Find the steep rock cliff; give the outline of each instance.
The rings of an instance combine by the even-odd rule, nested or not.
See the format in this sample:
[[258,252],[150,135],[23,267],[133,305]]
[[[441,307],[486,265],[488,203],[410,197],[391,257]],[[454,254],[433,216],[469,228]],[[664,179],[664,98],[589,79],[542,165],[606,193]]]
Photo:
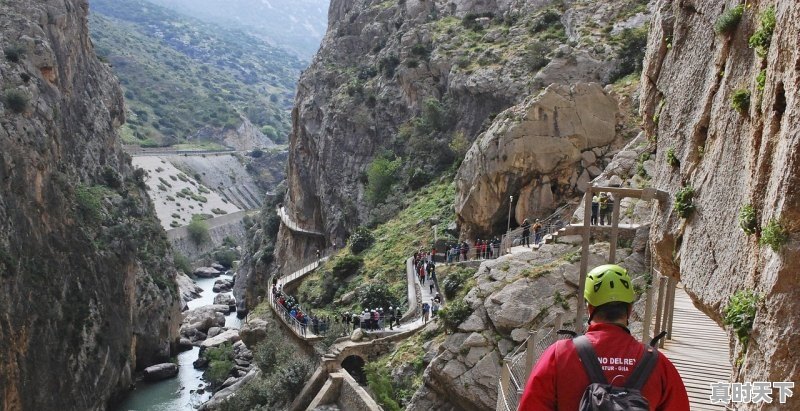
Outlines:
[[[389,152],[405,161],[396,176],[401,186],[412,186],[420,175],[423,183],[458,161],[483,127],[498,113],[554,82],[595,81],[605,84],[620,73],[633,68],[627,59],[637,50],[621,51],[632,37],[625,28],[641,25],[647,2],[638,0],[604,3],[589,1],[421,1],[333,0],[330,6],[328,31],[318,54],[300,79],[295,105],[287,179],[289,188],[286,203],[288,213],[301,227],[326,233],[328,243],[342,244],[354,227],[367,222],[372,211],[365,194],[365,171],[376,156]],[[317,238],[295,234],[282,227],[277,250],[278,262],[309,256],[319,246]]]
[[124,121],[122,95],[109,69],[97,60],[87,31],[87,2],[82,0],[7,2],[0,3],[0,43],[4,48],[0,61],[0,216],[0,409],[59,409],[104,410],[109,399],[130,387],[133,369],[167,359],[180,320],[175,273],[168,243],[143,187],[143,175],[132,170],[130,159],[119,150],[114,128]]
[[[470,149],[459,169],[456,179],[459,190],[456,208],[462,230],[468,238],[481,237],[505,230],[508,193],[517,196],[514,218],[518,223],[529,217],[544,217],[556,209],[558,200],[575,197],[585,190],[591,179],[599,175],[604,164],[597,159],[608,153],[610,144],[623,138],[616,133],[619,111],[617,101],[603,91],[602,87],[595,83],[579,83],[572,86],[552,85],[540,94],[501,113]],[[499,221],[502,227],[495,227]]]
[[[800,132],[797,121],[800,93],[800,45],[797,34],[800,23],[800,5],[792,1],[749,1],[738,26],[730,27],[726,34],[715,34],[713,23],[738,2],[707,0],[674,2],[661,0],[651,28],[643,78],[642,111],[648,137],[657,143],[655,187],[674,193],[682,187],[694,188],[694,212],[685,220],[678,215],[678,200],[658,210],[651,234],[658,266],[667,273],[679,278],[700,308],[720,322],[730,296],[739,290],[753,289],[763,297],[756,310],[755,321],[745,353],[744,345],[731,333],[736,378],[741,381],[797,381],[800,376],[800,357],[792,353],[800,343],[800,289],[797,285],[800,268],[800,245],[798,238],[800,215],[800,193],[797,189],[800,170]],[[739,214],[746,204],[754,208],[753,236],[740,229]],[[758,242],[782,230],[786,241],[772,241],[774,248]],[[797,409],[800,399],[795,395],[785,409]],[[756,50],[747,46],[752,34],[758,34]],[[773,218],[784,230],[766,229]],[[774,33],[769,28],[769,10],[774,11]],[[677,162],[667,160],[671,152]]]

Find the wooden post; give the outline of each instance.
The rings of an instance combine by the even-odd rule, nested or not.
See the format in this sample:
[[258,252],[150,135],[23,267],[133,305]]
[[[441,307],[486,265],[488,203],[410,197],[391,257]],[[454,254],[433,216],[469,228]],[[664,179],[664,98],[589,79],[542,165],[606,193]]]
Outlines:
[[669,278],[668,283],[668,306],[669,308],[666,313],[666,323],[667,339],[672,339],[672,329],[674,313],[675,303],[675,294],[676,290],[677,282],[674,278]]
[[624,197],[616,198],[616,196],[612,196],[613,202],[611,228],[610,249],[609,254],[608,263],[613,265],[616,261],[616,253],[618,238],[619,226],[619,217],[620,203]]
[[646,344],[650,338],[650,329],[653,321],[652,302],[653,301],[654,285],[653,281],[651,279],[651,284],[647,285],[646,297],[645,304],[645,309],[643,325],[642,332],[642,342]]
[[584,196],[584,211],[583,232],[580,269],[578,284],[577,306],[575,324],[575,331],[581,334],[584,321],[585,306],[583,298],[583,289],[588,269],[589,248],[591,231],[591,206],[593,191],[593,186],[589,185]]
[[660,275],[659,274],[658,283],[658,288],[659,288],[657,301],[655,323],[654,334],[657,334],[661,332],[663,328],[663,320],[662,322],[663,315],[665,287],[666,278]]

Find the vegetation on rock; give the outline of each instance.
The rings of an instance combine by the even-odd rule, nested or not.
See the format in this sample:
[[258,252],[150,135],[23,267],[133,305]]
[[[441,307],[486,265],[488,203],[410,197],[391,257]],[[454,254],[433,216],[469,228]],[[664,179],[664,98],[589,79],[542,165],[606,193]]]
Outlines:
[[731,107],[741,113],[745,113],[749,110],[750,104],[750,91],[745,89],[736,89],[731,96]]
[[757,218],[754,207],[750,204],[746,204],[740,209],[739,218],[738,216],[739,225],[746,234],[750,235],[755,234],[758,230],[758,223]]
[[724,310],[724,324],[732,326],[740,343],[746,348],[748,344],[750,332],[752,329],[757,310],[757,306],[761,299],[760,296],[751,290],[739,290],[730,297],[728,304]]
[[15,113],[22,113],[26,111],[28,107],[29,102],[29,98],[23,91],[12,89],[10,89],[5,91],[3,98],[3,102],[7,105],[9,109]]
[[778,252],[782,246],[786,244],[789,239],[789,232],[784,228],[779,220],[775,218],[771,218],[768,222],[766,226],[761,229],[761,236],[759,240],[759,244],[769,246],[773,251]]
[[749,46],[754,49],[759,57],[765,57],[769,49],[773,33],[776,23],[775,6],[770,6],[759,15],[759,27],[749,39]]
[[738,5],[723,12],[717,19],[714,25],[715,31],[719,34],[730,34],[735,31],[736,28],[741,20],[744,10],[744,5]]
[[690,186],[684,186],[676,192],[674,206],[676,211],[680,217],[685,219],[690,217],[695,209],[693,202],[694,193],[694,189]]
[[669,166],[674,167],[678,167],[680,164],[680,162],[676,156],[674,147],[670,147],[667,151],[666,156],[666,161]]

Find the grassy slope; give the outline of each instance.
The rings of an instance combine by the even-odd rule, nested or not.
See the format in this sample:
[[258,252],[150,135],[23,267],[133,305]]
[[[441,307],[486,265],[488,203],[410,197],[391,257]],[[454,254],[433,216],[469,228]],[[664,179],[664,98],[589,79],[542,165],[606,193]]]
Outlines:
[[91,33],[99,55],[111,63],[124,88],[128,107],[128,122],[120,131],[126,143],[149,145],[177,143],[204,126],[219,128],[238,126],[241,113],[269,135],[279,140],[288,133],[290,125],[289,110],[301,64],[296,58],[282,51],[266,46],[258,40],[244,34],[185,18],[156,6],[139,7],[143,2],[136,0],[113,1],[99,0],[92,2]]
[[[410,201],[410,205],[403,210],[393,219],[372,230],[375,241],[374,245],[360,254],[364,260],[364,265],[357,275],[348,278],[346,283],[341,285],[335,296],[337,299],[346,293],[355,290],[362,285],[370,283],[382,283],[387,285],[391,293],[401,301],[405,300],[407,285],[405,270],[405,260],[420,248],[428,249],[433,245],[434,235],[429,222],[432,217],[439,221],[439,228],[438,238],[444,238],[441,228],[454,220],[453,202],[455,197],[455,185],[449,182],[438,182],[421,189]],[[332,268],[338,259],[352,254],[348,247],[325,264],[323,268],[303,282],[297,292],[301,301],[313,301],[323,292],[323,277],[330,274]],[[329,305],[317,308],[318,312],[351,311],[361,308],[359,302],[355,300],[349,305]]]

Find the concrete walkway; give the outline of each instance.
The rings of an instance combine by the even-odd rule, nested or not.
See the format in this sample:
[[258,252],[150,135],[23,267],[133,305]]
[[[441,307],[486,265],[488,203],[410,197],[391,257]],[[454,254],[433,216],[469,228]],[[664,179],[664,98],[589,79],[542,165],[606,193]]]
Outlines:
[[320,236],[325,236],[325,234],[321,232],[302,228],[295,222],[291,220],[291,219],[286,212],[284,207],[280,207],[277,209],[277,213],[284,225],[291,230],[295,232],[311,235]]

